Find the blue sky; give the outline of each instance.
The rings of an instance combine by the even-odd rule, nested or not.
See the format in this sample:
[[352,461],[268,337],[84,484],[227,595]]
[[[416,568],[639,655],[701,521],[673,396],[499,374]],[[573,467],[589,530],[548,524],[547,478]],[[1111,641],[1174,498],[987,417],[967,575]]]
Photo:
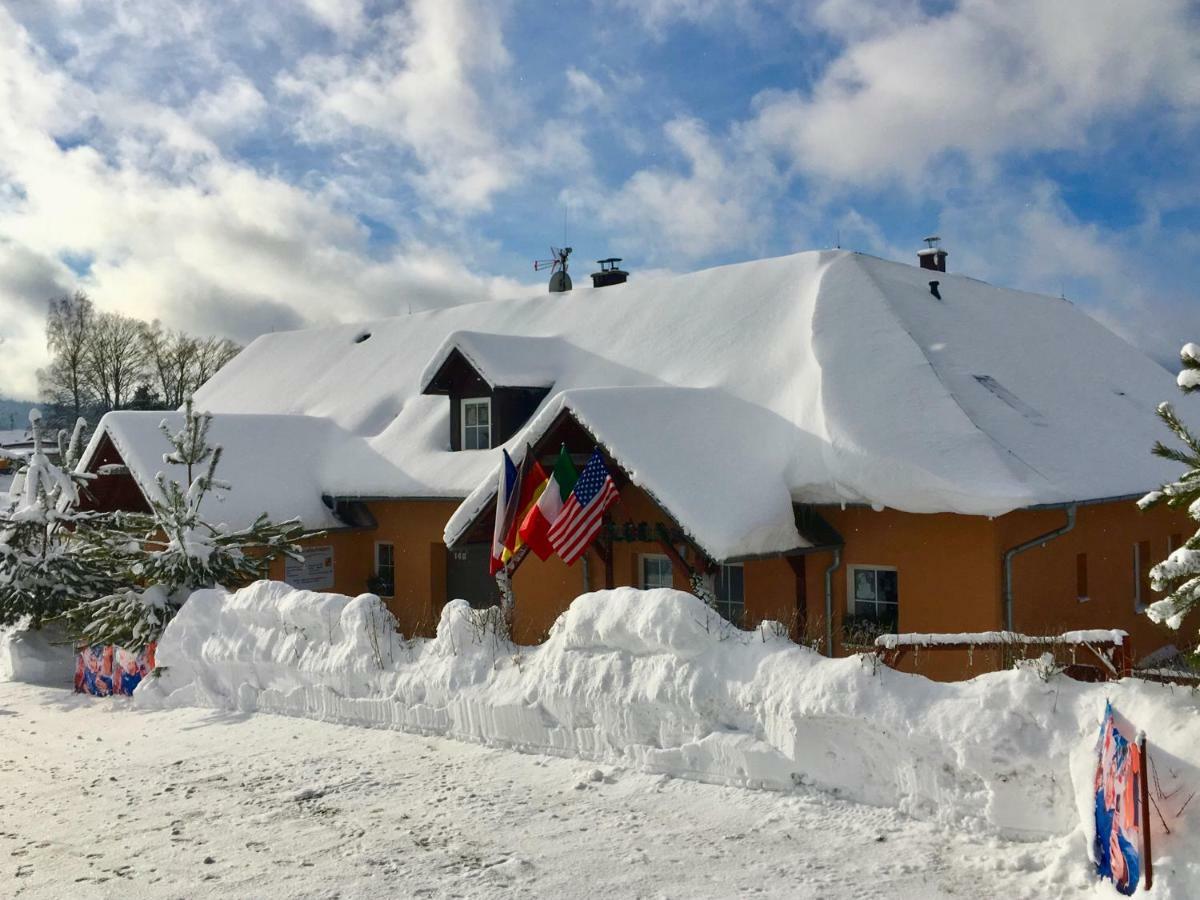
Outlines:
[[1182,339],[1200,337],[1200,9],[1181,0],[1129,5],[1104,0],[919,2],[915,0],[621,0],[607,2],[307,0],[295,3],[50,0],[39,4],[0,2],[0,392],[30,397],[43,356],[42,315],[47,297],[79,286],[103,307],[245,341],[263,331],[508,296],[544,282],[530,263],[564,238],[575,248],[577,281],[599,256],[621,255],[636,276],[835,245],[910,262],[924,234],[942,234],[954,269],[995,283],[1065,295],[1165,363]]

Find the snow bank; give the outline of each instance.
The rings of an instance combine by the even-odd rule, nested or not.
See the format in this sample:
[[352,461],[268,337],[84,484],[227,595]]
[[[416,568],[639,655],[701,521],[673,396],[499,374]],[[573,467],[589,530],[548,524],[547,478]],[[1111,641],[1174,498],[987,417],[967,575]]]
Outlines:
[[[306,593],[277,583],[260,582],[232,595],[217,591],[197,592],[167,629],[157,651],[162,676],[145,680],[134,698],[144,708],[190,705],[279,713],[437,734],[522,750],[584,758],[707,781],[780,790],[808,784],[856,801],[892,807],[920,818],[1027,839],[1062,837],[1064,867],[1085,858],[1096,736],[1107,696],[1128,720],[1146,729],[1160,778],[1188,786],[1168,804],[1173,810],[1199,782],[1200,708],[1192,692],[1136,681],[1097,686],[1041,676],[1034,668],[984,675],[967,682],[944,684],[878,667],[870,656],[830,660],[762,630],[742,633],[723,622],[695,597],[677,591],[620,589],[579,596],[539,648],[517,648],[497,638],[483,614],[456,600],[445,607],[435,639],[402,640],[378,597]],[[1200,885],[1200,831],[1183,818],[1155,846],[1163,896],[1173,896],[1171,884]]]
[[75,667],[75,657],[72,647],[65,643],[65,636],[50,626],[39,631],[17,626],[10,628],[0,628],[0,681],[11,681],[54,686],[66,686],[72,683]]

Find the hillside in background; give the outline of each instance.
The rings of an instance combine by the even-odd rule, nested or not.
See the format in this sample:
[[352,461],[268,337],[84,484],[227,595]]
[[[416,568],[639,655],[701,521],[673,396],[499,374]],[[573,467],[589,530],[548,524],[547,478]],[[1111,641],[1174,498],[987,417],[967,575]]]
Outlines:
[[0,397],[0,430],[11,430],[23,428],[28,422],[29,410],[38,405],[33,402],[13,400]]

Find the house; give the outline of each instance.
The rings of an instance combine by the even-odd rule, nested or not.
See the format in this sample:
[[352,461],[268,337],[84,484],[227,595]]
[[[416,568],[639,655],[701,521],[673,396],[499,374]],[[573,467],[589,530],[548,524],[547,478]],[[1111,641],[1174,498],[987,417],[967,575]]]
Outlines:
[[[1151,599],[1147,568],[1184,539],[1189,520],[1173,511],[1140,512],[1133,500],[1177,473],[1148,450],[1163,433],[1154,408],[1177,391],[1172,374],[1065,300],[1010,290],[944,271],[945,251],[925,250],[919,268],[846,251],[810,252],[667,277],[502,302],[485,302],[387,319],[260,336],[196,394],[196,407],[214,412],[211,438],[227,446],[221,474],[234,485],[217,517],[236,527],[264,510],[277,519],[296,517],[325,535],[310,541],[305,565],[277,563],[273,575],[299,585],[356,594],[371,588],[385,596],[406,632],[428,632],[451,596],[490,605],[498,594],[487,570],[500,446],[520,461],[527,448],[548,466],[563,444],[580,462],[597,446],[611,464],[622,497],[581,565],[527,558],[513,575],[515,637],[539,641],[574,595],[611,584],[688,588],[697,577],[713,585],[722,614],[744,625],[771,618],[836,654],[882,630],[950,632],[1010,629],[1039,633],[1086,627],[1125,627],[1142,653],[1170,642],[1139,611]],[[144,504],[162,464],[161,413],[121,413],[104,417],[80,465],[96,473],[99,506]],[[933,667],[942,678],[962,674],[959,660]]]

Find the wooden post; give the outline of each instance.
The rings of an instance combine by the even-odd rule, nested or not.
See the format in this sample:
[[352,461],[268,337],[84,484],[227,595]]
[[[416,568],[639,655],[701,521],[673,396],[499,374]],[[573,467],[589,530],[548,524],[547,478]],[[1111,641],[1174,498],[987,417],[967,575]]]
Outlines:
[[1150,799],[1149,790],[1149,762],[1147,752],[1147,743],[1144,733],[1139,739],[1140,767],[1140,777],[1143,847],[1144,890],[1149,890],[1153,884],[1153,870],[1151,842],[1151,820],[1149,814]]
[[612,590],[614,586],[613,567],[613,549],[611,544],[605,544],[598,534],[591,544],[591,548],[600,558],[604,565],[605,589]]

